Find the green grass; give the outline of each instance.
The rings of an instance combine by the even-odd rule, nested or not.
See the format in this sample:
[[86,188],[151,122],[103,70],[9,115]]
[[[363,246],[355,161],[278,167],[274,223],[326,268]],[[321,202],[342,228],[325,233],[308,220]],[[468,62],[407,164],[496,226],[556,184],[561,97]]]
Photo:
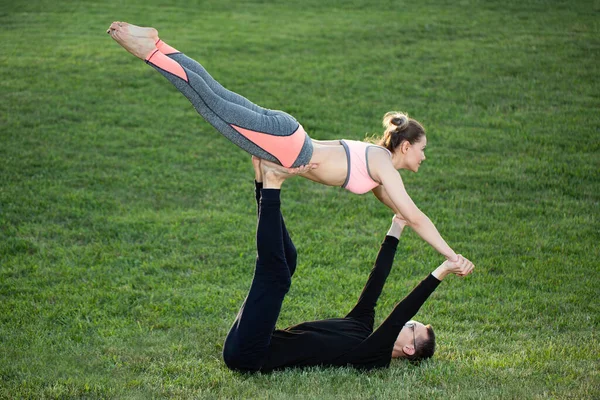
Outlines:
[[[432,1],[418,2],[305,0],[301,1],[31,1],[3,2],[0,14],[0,326],[0,398],[381,398],[600,398],[599,292],[600,106],[600,4],[596,1]],[[383,113],[400,108],[424,123],[429,133],[428,159],[418,174],[402,173],[409,193],[434,222],[451,246],[477,263],[477,273],[465,280],[448,278],[417,315],[434,326],[439,343],[436,358],[418,367],[395,361],[390,369],[363,374],[349,369],[311,369],[250,376],[229,372],[220,358],[223,340],[249,287],[253,272],[255,215],[250,158],[214,131],[164,78],[119,47],[103,32],[114,19],[158,27],[164,40],[201,62],[226,86],[267,107],[285,110],[295,115],[314,139],[359,138],[379,132]],[[372,196],[359,196],[297,178],[285,184],[282,208],[299,250],[299,268],[279,321],[282,326],[310,319],[339,316],[354,305],[392,215]],[[399,255],[379,305],[378,320],[442,259],[411,231],[402,238]]]

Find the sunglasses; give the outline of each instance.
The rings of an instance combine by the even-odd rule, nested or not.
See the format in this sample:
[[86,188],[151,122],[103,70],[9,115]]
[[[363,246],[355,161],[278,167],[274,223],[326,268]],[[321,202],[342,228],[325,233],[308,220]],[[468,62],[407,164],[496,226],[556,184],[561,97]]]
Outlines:
[[415,323],[409,322],[410,323],[406,323],[405,326],[411,328],[413,335],[413,345],[416,352],[417,347],[416,342]]

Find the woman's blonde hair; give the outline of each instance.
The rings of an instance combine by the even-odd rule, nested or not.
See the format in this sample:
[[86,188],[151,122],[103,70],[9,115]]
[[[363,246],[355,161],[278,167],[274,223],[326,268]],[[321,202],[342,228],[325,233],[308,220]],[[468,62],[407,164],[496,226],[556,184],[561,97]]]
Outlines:
[[393,152],[402,142],[407,141],[411,144],[413,144],[420,140],[425,134],[425,129],[419,122],[411,118],[405,113],[398,111],[392,111],[386,113],[383,118],[383,126],[385,129],[383,136],[374,142],[383,147],[384,147]]

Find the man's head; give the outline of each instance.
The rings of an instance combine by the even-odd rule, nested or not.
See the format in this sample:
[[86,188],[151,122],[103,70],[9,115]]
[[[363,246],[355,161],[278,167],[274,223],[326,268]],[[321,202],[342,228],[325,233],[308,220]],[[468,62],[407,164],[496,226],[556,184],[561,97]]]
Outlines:
[[435,335],[431,325],[425,325],[416,321],[408,321],[400,332],[394,344],[392,354],[392,358],[404,358],[412,361],[416,361],[432,357],[435,351]]

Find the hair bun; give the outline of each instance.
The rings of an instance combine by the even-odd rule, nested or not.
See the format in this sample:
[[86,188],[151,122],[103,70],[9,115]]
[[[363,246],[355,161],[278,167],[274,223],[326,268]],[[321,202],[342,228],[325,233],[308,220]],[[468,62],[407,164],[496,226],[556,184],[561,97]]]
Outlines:
[[383,126],[387,129],[398,129],[402,130],[408,127],[409,121],[408,115],[402,112],[398,111],[387,112],[384,116],[383,121]]
[[406,113],[399,111],[390,111],[384,115],[382,123],[385,130],[384,134],[379,143],[379,145],[386,147],[388,150],[393,151],[404,141],[408,141],[409,143],[413,144],[425,135],[425,130],[419,122],[410,118]]
[[401,115],[403,116],[399,116],[392,119],[391,122],[394,125],[401,127],[407,122],[407,119],[405,115]]

